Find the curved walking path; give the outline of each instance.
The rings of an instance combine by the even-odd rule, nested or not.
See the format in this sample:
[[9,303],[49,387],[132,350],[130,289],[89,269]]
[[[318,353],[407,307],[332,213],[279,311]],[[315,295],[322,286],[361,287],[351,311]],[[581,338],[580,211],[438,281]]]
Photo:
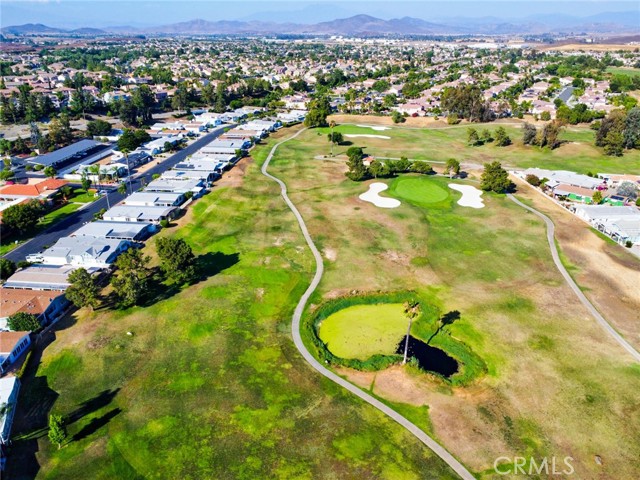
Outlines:
[[397,412],[367,393],[328,369],[316,360],[303,343],[300,333],[300,323],[303,312],[309,299],[321,281],[324,269],[322,258],[311,237],[300,213],[288,196],[286,184],[281,180],[267,172],[269,164],[278,147],[284,143],[296,137],[306,129],[302,129],[295,134],[277,143],[271,150],[261,168],[262,174],[278,183],[281,189],[283,199],[295,216],[308,246],[314,256],[316,264],[316,271],[309,286],[300,299],[295,309],[292,319],[292,334],[295,345],[307,363],[324,376],[357,396],[379,410],[404,427],[428,447],[464,480],[474,480],[473,475],[457,460],[446,450],[422,430]]
[[547,229],[547,238],[553,259],[555,264],[567,283],[581,302],[589,312],[608,334],[626,350],[640,363],[640,353],[631,345],[612,327],[587,298],[565,268],[560,259],[558,250],[554,240],[555,226],[550,218],[533,208],[528,206],[517,199],[511,194],[507,194],[508,198],[520,206],[533,213],[545,221]]

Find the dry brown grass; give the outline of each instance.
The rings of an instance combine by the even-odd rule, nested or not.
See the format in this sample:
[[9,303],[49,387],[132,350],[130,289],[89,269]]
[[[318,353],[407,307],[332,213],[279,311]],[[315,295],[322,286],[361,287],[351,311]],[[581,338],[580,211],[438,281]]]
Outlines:
[[563,253],[574,268],[572,274],[579,285],[586,290],[585,293],[596,307],[621,334],[638,349],[640,346],[640,260],[626,251],[624,247],[613,244],[597,236],[589,225],[542,195],[524,182],[518,180],[519,190],[518,195],[532,202],[533,206],[550,217],[556,225],[556,238]]
[[[637,410],[637,390],[640,386],[640,378],[626,352],[604,334],[565,283],[551,260],[543,222],[501,196],[485,195],[486,208],[478,211],[452,207],[460,223],[443,224],[443,218],[405,203],[397,209],[384,210],[356,199],[368,185],[345,180],[342,166],[322,157],[326,148],[325,139],[310,131],[278,152],[271,171],[287,181],[292,199],[300,209],[319,248],[336,252],[335,261],[327,261],[320,292],[325,299],[355,291],[398,290],[406,289],[434,291],[444,310],[459,309],[465,320],[450,330],[455,337],[467,343],[489,364],[489,374],[470,387],[450,388],[437,379],[397,367],[376,374],[341,370],[347,377],[384,398],[413,405],[429,404],[429,415],[436,437],[455,455],[476,471],[491,469],[495,458],[502,455],[572,455],[579,478],[631,478],[640,473],[633,460],[640,451],[636,437],[640,434],[640,422],[630,419]],[[625,263],[607,250],[616,246],[599,245],[601,257],[594,257],[586,263],[595,266],[611,257]],[[593,239],[576,249],[585,256],[601,239],[586,231]],[[609,296],[615,297],[619,280],[598,294],[604,304]],[[610,272],[611,279],[628,272],[628,264]],[[457,235],[468,240],[468,244],[451,245]],[[592,462],[596,453],[606,460],[602,467]],[[426,264],[406,261],[418,257],[427,259]],[[469,239],[466,231],[475,232]]]

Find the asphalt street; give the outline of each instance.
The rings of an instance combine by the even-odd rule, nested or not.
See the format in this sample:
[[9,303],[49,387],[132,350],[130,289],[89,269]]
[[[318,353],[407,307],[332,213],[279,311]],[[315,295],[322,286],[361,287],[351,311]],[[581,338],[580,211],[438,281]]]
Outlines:
[[[69,235],[86,223],[94,220],[94,214],[107,207],[107,198],[104,196],[42,232],[32,239],[9,252],[3,257],[16,262],[24,260],[27,255],[37,253],[53,245],[60,238]],[[161,174],[179,163],[222,134],[225,129],[234,125],[225,125],[205,135],[168,158],[155,165],[140,176],[134,176],[131,180],[131,190],[135,191],[140,188],[143,183],[147,184],[151,181],[154,174]],[[111,189],[108,195],[108,202],[110,206],[114,206],[128,196]]]

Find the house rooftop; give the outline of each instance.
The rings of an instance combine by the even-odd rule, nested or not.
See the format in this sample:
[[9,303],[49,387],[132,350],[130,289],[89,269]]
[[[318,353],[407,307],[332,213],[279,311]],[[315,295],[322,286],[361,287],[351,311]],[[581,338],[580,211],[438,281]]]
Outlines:
[[24,336],[30,333],[26,331],[2,331],[0,334],[0,355],[9,355],[15,346]]
[[96,221],[85,224],[70,235],[78,238],[84,236],[98,238],[121,239],[133,240],[143,234],[152,224],[142,222],[138,223],[126,222]]
[[20,289],[0,288],[0,318],[8,317],[19,312],[30,313],[38,316],[45,312],[51,302],[61,294],[61,292],[32,290]]
[[44,265],[33,265],[17,271],[8,279],[4,285],[4,289],[22,289],[45,290],[64,291],[70,284],[68,281],[68,275],[76,268],[66,265],[62,266]]
[[42,196],[48,196],[58,191],[62,187],[70,183],[66,180],[49,178],[38,183],[32,184],[15,184],[6,186],[0,190],[0,196],[4,195],[11,196],[37,197]]
[[31,163],[38,164],[45,166],[54,166],[67,160],[76,155],[83,153],[100,145],[100,143],[96,141],[87,139],[83,139],[66,147],[61,148],[53,152],[38,156],[29,162]]

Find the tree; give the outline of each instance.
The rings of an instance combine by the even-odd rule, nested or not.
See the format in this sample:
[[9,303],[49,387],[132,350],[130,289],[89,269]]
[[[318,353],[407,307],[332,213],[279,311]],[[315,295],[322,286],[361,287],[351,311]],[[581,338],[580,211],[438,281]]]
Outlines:
[[560,144],[559,135],[561,131],[562,127],[562,123],[558,120],[554,120],[545,124],[541,131],[538,132],[536,139],[536,144],[542,147],[548,146],[549,148],[553,149],[557,148]]
[[391,115],[393,123],[403,123],[405,122],[405,118],[402,113],[396,110],[394,110]]
[[344,141],[343,136],[343,134],[339,132],[328,133],[328,141],[332,143],[337,145],[342,143]]
[[458,175],[460,172],[460,162],[455,159],[451,158],[447,160],[445,167],[445,173],[449,175],[451,179],[454,175]]
[[125,129],[121,136],[119,138],[117,143],[118,147],[121,152],[125,151],[130,152],[134,150],[143,144],[151,140],[150,135],[144,130],[140,129],[136,130],[130,129]]
[[602,202],[603,198],[603,197],[602,193],[598,190],[596,190],[592,196],[592,203],[596,205],[598,205]]
[[540,186],[541,182],[540,178],[537,176],[533,174],[530,174],[526,175],[525,180],[531,185],[535,187],[536,187]]
[[49,131],[48,135],[53,144],[60,145],[68,144],[73,138],[70,124],[68,116],[65,113],[56,118],[52,119],[49,124]]
[[139,249],[135,248],[131,248],[119,256],[115,263],[118,272],[111,278],[111,284],[118,299],[122,307],[129,307],[137,304],[144,294],[148,286],[148,277],[149,273],[147,267],[151,257],[143,255]]
[[625,122],[624,135],[624,148],[629,149],[640,148],[640,108],[636,107],[629,111]]
[[49,417],[49,426],[48,437],[51,443],[58,445],[59,450],[67,436],[67,433],[64,421],[61,415],[51,414]]
[[549,111],[543,111],[540,116],[540,119],[544,121],[550,121],[551,119],[551,115]]
[[411,163],[410,167],[410,171],[413,172],[423,174],[431,174],[434,172],[431,166],[427,163],[423,161],[415,161]]
[[360,181],[366,179],[368,176],[368,171],[363,162],[363,156],[364,156],[362,148],[353,146],[349,148],[346,153],[347,153],[348,159],[347,163],[348,171],[346,174],[347,177],[354,181]]
[[46,176],[50,178],[54,178],[56,176],[57,172],[53,166],[48,166],[44,168],[43,172],[45,175]]
[[112,127],[110,123],[106,121],[98,119],[98,120],[91,121],[87,123],[87,132],[89,136],[106,136],[111,133]]
[[525,122],[522,127],[523,133],[523,143],[526,145],[534,145],[536,140],[537,134],[537,128],[533,125],[527,122]]
[[[384,170],[384,164],[378,160],[374,160],[369,166],[369,175],[370,175],[374,178],[376,178],[381,177]],[[387,173],[389,171],[388,167],[387,169]]]
[[76,306],[81,308],[89,306],[92,310],[99,304],[99,287],[96,278],[90,274],[83,268],[79,268],[69,273],[68,280],[70,284],[65,293],[66,298]]
[[15,176],[15,172],[14,172],[10,169],[6,167],[1,171],[0,172],[0,180],[2,181],[6,181],[14,177]]
[[604,142],[604,153],[609,156],[622,156],[624,148],[624,137],[622,133],[616,130],[612,130],[606,135]]
[[479,136],[477,130],[474,128],[468,128],[467,131],[467,140],[469,145],[473,146],[477,146],[481,144]]
[[16,264],[12,261],[5,258],[0,258],[0,280],[6,280],[15,273],[16,269]]
[[167,277],[177,283],[183,283],[191,280],[195,278],[195,257],[190,246],[182,239],[164,237],[160,237],[156,239],[156,247],[160,262],[160,266]]
[[447,326],[452,325],[455,321],[459,320],[461,316],[459,311],[455,310],[447,313],[442,316],[438,319],[438,326],[435,332],[431,336],[427,342],[427,344],[430,344],[431,340]]
[[86,173],[83,173],[81,177],[81,184],[82,188],[86,191],[88,191],[91,185],[91,180],[87,177]]
[[127,192],[127,188],[126,183],[123,182],[119,184],[117,188],[117,192],[123,195],[125,195]]
[[505,128],[501,126],[496,129],[495,136],[495,144],[498,146],[502,147],[507,146],[511,144],[511,140],[507,133]]
[[[485,128],[486,129],[483,129],[480,135],[480,140],[484,143],[489,143],[493,141],[494,139],[489,129]],[[501,128],[503,127],[498,127]]]
[[[596,146],[604,147],[605,154],[613,156],[621,156],[625,145],[625,139],[627,120],[627,114],[622,110],[613,110],[609,115],[601,121],[600,127],[596,133],[595,140]],[[633,129],[631,129],[627,138],[630,141],[633,137]]]
[[66,186],[61,187],[59,191],[63,198],[65,202],[73,195],[73,191],[74,191],[72,187],[68,185],[64,185]]
[[618,195],[632,199],[638,198],[639,194],[639,188],[636,184],[626,181],[621,183],[616,192]]
[[328,97],[322,96],[318,98],[310,101],[308,105],[308,111],[304,123],[305,126],[310,127],[322,127],[327,126],[327,118],[331,112],[331,106]]
[[2,221],[5,226],[11,229],[14,229],[21,233],[31,230],[37,223],[43,211],[41,203],[36,200],[29,201],[31,202],[14,205],[6,209],[3,213]]
[[491,121],[496,117],[491,109],[489,103],[484,100],[482,89],[476,85],[464,85],[459,87],[453,87],[445,88],[441,96],[441,107],[443,111],[447,112],[451,115],[454,114],[461,118],[474,122],[481,121]]
[[485,191],[492,191],[498,193],[504,193],[513,191],[515,186],[509,179],[508,173],[497,160],[493,162],[484,165],[484,171],[481,177],[481,189]]
[[7,324],[10,330],[15,331],[27,331],[29,332],[38,330],[42,326],[38,320],[38,318],[35,314],[23,312],[18,312],[8,317]]
[[416,301],[408,301],[404,303],[404,313],[408,321],[408,328],[405,343],[404,355],[402,365],[406,364],[407,360],[408,352],[409,339],[413,320],[419,316],[421,311],[420,307],[420,303]]
[[147,85],[142,85],[134,91],[131,100],[131,102],[136,109],[136,113],[137,117],[140,117],[140,123],[145,124],[149,123],[153,120],[152,115],[152,110],[155,104],[155,96],[151,90]]

